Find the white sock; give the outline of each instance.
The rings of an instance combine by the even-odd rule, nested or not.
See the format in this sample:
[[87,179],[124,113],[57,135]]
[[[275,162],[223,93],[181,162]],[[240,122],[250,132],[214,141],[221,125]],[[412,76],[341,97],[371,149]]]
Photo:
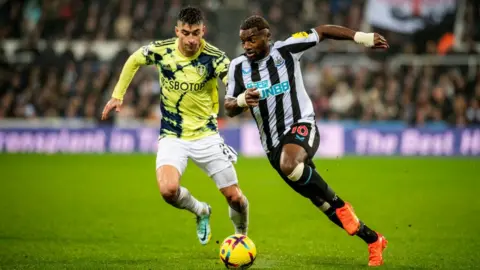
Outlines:
[[184,187],[180,187],[178,191],[178,196],[176,201],[173,205],[177,207],[182,209],[186,209],[191,212],[198,216],[202,214],[206,213],[207,209],[206,208],[206,204],[197,200],[196,198],[192,196],[190,192],[185,188]]
[[229,209],[229,213],[230,219],[231,219],[235,229],[235,233],[238,234],[242,234],[247,235],[248,230],[249,214],[249,204],[247,199],[244,195],[243,198],[243,205],[241,205],[241,209],[236,209],[238,210],[233,209],[230,205]]

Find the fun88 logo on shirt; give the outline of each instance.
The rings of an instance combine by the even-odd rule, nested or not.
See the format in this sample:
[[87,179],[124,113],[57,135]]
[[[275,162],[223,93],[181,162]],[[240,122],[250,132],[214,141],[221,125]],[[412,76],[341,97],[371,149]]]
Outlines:
[[253,82],[247,83],[246,87],[249,88],[256,88],[258,92],[259,90],[260,96],[260,100],[262,100],[272,96],[280,95],[280,94],[289,92],[290,90],[290,86],[288,81],[284,81],[276,84],[269,87],[269,81],[267,80],[262,80],[264,81]]

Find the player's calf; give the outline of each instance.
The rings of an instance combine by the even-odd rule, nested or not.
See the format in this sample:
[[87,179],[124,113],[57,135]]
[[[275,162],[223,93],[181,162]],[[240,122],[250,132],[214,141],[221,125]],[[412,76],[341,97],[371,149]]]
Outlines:
[[235,234],[240,234],[247,235],[248,229],[248,211],[249,206],[247,198],[239,191],[237,194],[232,197],[230,196],[226,196],[229,207],[229,216],[232,221],[234,225],[235,230]]
[[246,197],[244,196],[237,185],[234,185],[221,189],[222,194],[224,195],[230,207],[234,210],[238,212],[243,212],[247,205]]
[[[308,186],[308,189],[302,189],[311,194],[306,194],[307,197],[312,198],[320,198],[332,208],[327,215],[328,215],[330,219],[338,225],[346,230],[348,234],[353,235],[359,231],[360,226],[360,222],[349,203],[346,203],[336,195],[319,174],[311,167],[302,163],[300,163],[292,173],[287,177],[292,181],[294,181],[297,185]],[[335,211],[335,217],[331,212]],[[338,219],[340,224],[338,224],[337,219]]]
[[[231,219],[235,229],[235,234],[242,234],[246,235],[248,231],[249,213],[248,199],[245,197],[237,184],[232,184],[225,187],[220,186],[220,190],[225,197],[228,203],[229,207],[229,215]],[[234,182],[236,183],[236,174],[234,168],[232,166],[212,176],[217,183]],[[235,179],[235,181],[227,181],[224,179]]]
[[164,185],[160,184],[160,192],[163,199],[168,203],[174,206],[177,206],[176,203],[178,200],[180,193],[179,189],[180,187],[179,186],[174,184],[172,185]]
[[157,179],[162,196],[166,202],[175,207],[181,209],[185,209],[195,214],[196,216],[196,226],[197,236],[201,244],[205,245],[211,240],[211,231],[209,222],[211,213],[211,210],[209,205],[203,202],[198,201],[186,188],[179,186],[180,174],[178,170],[173,166],[165,165],[157,168]]
[[317,196],[328,202],[333,208],[338,208],[344,206],[344,202],[330,189],[328,185],[316,170],[311,165],[304,163],[313,156],[314,150],[310,151],[310,155],[304,147],[309,147],[300,145],[293,143],[288,143],[283,146],[280,158],[280,169],[285,176],[296,185],[301,187],[303,187],[295,190],[300,190],[304,192],[308,192],[308,194],[301,194],[309,198],[315,197]]
[[302,147],[293,144],[289,145],[285,145],[282,154],[280,164],[280,168],[290,181],[292,181],[295,185],[305,187],[303,188],[296,188],[297,191],[306,192],[308,193],[303,195],[310,198],[319,198],[325,201],[335,209],[336,214],[343,227],[350,235],[354,235],[360,228],[360,223],[354,212],[352,207],[337,196],[333,190],[328,185],[316,170],[302,161],[307,159],[307,153]]
[[308,165],[302,162],[298,162],[292,171],[290,165],[286,166],[281,164],[281,168],[283,173],[287,175],[287,178],[291,181],[296,185],[301,186],[306,188],[297,190],[304,190],[304,192],[309,192],[306,194],[301,194],[309,198],[319,197],[328,203],[335,208],[340,208],[345,205],[344,201],[338,197],[335,193],[328,185],[315,169]]

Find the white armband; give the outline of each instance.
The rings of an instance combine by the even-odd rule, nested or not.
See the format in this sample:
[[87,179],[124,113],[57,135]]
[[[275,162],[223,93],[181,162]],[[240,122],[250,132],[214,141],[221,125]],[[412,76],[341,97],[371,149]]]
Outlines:
[[373,47],[374,45],[374,33],[368,33],[360,32],[356,32],[354,36],[354,41],[359,44],[363,44],[366,47]]
[[248,106],[246,101],[245,92],[241,93],[241,94],[237,96],[237,105],[240,107],[246,107]]

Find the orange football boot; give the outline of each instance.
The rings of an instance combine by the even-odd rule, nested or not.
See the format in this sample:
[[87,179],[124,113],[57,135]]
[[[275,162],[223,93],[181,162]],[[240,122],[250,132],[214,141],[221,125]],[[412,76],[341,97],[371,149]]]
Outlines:
[[384,236],[378,233],[377,232],[378,237],[377,241],[368,245],[369,257],[369,261],[368,265],[371,266],[379,266],[383,264],[383,251],[387,246],[388,242]]
[[337,215],[342,224],[344,229],[346,230],[349,235],[355,235],[358,231],[360,227],[360,222],[358,218],[354,212],[352,206],[348,203],[346,201],[344,206],[335,210]]

